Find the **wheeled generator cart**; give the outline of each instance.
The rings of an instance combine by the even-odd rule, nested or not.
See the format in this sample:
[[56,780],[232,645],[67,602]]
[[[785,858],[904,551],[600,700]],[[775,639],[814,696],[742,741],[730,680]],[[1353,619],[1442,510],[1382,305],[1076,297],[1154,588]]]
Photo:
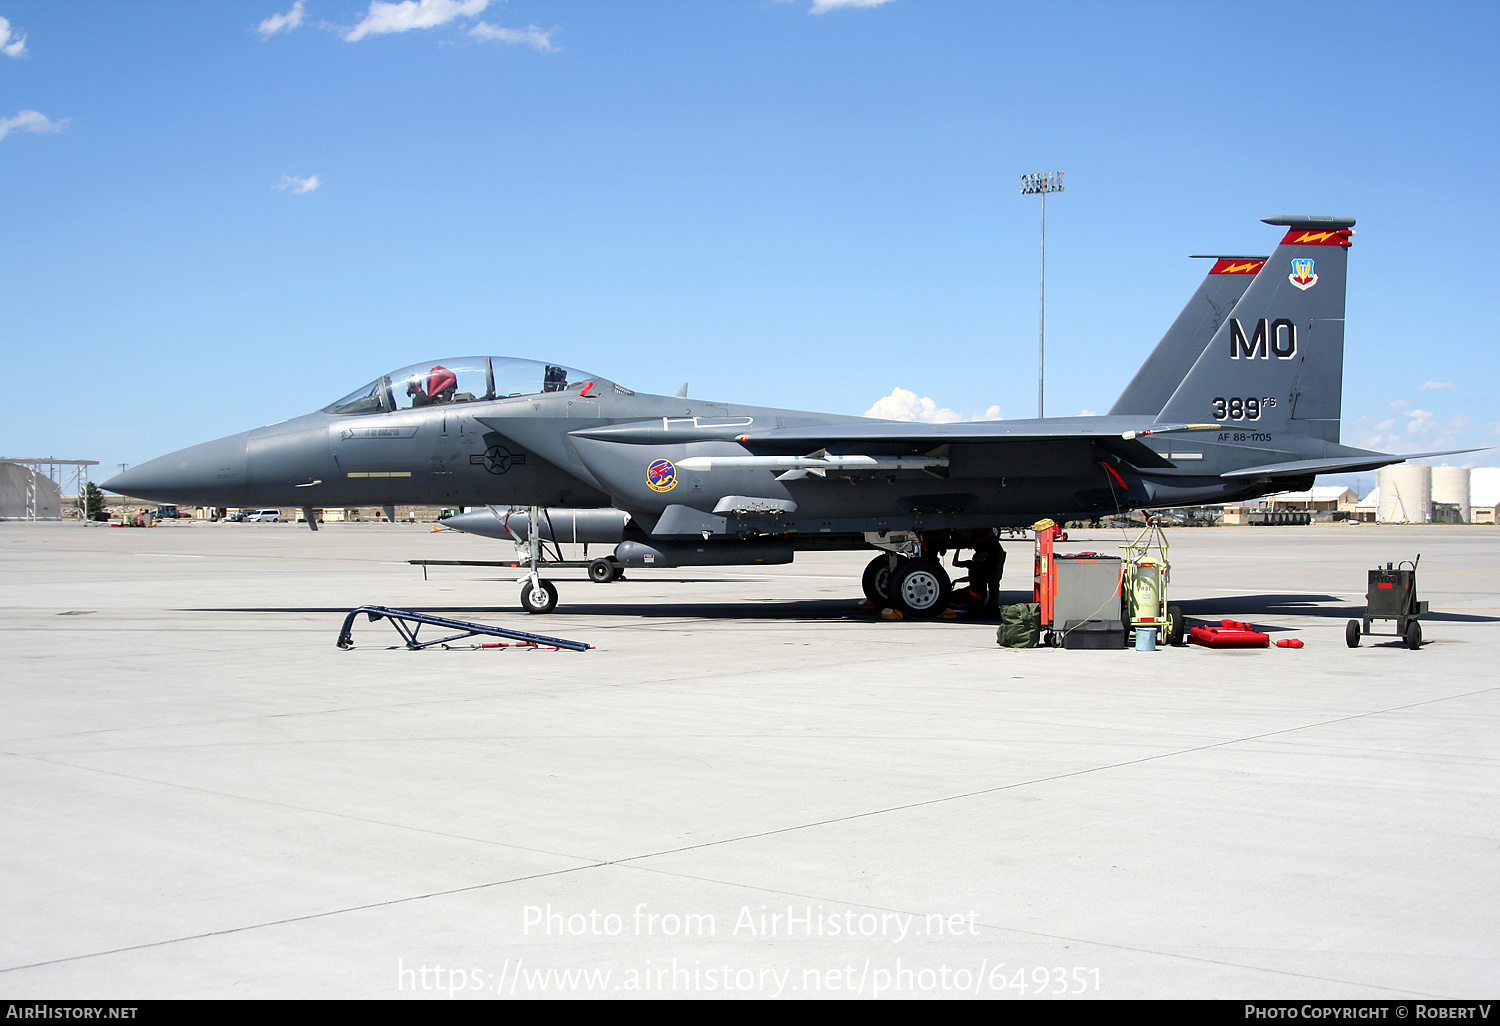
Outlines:
[[1077,648],[1125,648],[1127,631],[1122,612],[1121,581],[1121,558],[1093,552],[1056,554],[1053,543],[1066,538],[1061,528],[1049,519],[1034,525],[1036,540],[1034,600],[1039,606],[1043,645],[1050,647]]
[[[1421,626],[1418,617],[1428,611],[1428,602],[1417,600],[1416,571],[1420,558],[1419,554],[1416,560],[1387,565],[1368,571],[1367,608],[1362,620],[1351,619],[1346,625],[1346,644],[1351,648],[1359,647],[1361,637],[1370,636],[1400,637],[1410,649],[1418,649],[1422,642]],[[1395,620],[1397,629],[1393,634],[1377,633],[1370,629],[1374,620]]]

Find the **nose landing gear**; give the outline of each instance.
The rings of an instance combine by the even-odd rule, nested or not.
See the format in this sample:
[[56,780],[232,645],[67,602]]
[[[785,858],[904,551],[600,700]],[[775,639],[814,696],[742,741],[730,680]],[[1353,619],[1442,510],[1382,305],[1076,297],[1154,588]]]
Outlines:
[[528,614],[548,614],[555,608],[558,601],[558,593],[552,582],[539,578],[534,581],[529,579],[523,586],[520,593],[521,605]]

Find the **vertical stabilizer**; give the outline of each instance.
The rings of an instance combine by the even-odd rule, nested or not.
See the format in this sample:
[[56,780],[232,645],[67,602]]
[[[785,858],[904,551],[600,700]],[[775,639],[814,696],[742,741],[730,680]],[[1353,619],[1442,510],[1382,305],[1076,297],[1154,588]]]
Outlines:
[[1341,401],[1347,256],[1355,221],[1351,218],[1300,216],[1264,218],[1265,223],[1287,227],[1287,234],[1158,415],[1161,422],[1218,422],[1236,430],[1258,434],[1287,433],[1338,442]]
[[1195,256],[1194,259],[1211,259],[1215,261],[1202,283],[1109,411],[1109,415],[1132,415],[1153,416],[1162,409],[1265,263],[1266,257]]

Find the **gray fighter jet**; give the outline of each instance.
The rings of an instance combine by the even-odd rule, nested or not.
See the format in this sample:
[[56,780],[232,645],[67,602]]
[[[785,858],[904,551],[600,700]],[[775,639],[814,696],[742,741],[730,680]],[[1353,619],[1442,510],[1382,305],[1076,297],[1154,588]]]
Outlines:
[[[101,487],[155,501],[221,506],[286,505],[306,508],[409,505],[528,506],[535,524],[546,507],[615,511],[593,519],[619,525],[615,554],[622,565],[667,567],[788,563],[799,549],[877,549],[863,577],[868,598],[912,617],[936,617],[946,608],[951,582],[937,559],[944,550],[969,547],[998,528],[1122,513],[1128,510],[1236,501],[1311,485],[1316,474],[1368,470],[1409,459],[1339,444],[1346,269],[1353,219],[1282,215],[1264,221],[1288,230],[1270,258],[1222,258],[1107,416],[942,424],[883,421],[636,393],[598,375],[544,362],[483,356],[431,361],[386,374],[318,412],[185,449],[130,469]],[[555,608],[557,589],[539,576],[532,530],[532,570],[522,589],[522,607],[538,614]]]

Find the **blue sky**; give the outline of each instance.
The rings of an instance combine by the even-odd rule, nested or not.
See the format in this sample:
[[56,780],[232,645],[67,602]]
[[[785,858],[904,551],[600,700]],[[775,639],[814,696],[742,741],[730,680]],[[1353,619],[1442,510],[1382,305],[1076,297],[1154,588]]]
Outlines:
[[1493,344],[1500,186],[1500,4],[999,3],[958,0],[636,0],[632,2],[281,0],[149,2],[0,0],[0,354],[14,384],[0,417],[0,455],[100,458],[104,470],[320,407],[385,371],[431,358],[479,353],[547,358],[645,390],[794,408],[860,415],[899,388],[961,415],[1035,415],[1038,201],[1018,194],[1021,173],[1064,169],[1067,191],[1048,202],[1048,414],[1106,411],[1206,270],[1190,252],[1268,253],[1281,234],[1257,219],[1278,213],[1350,214],[1360,221],[1350,260],[1343,440],[1397,452],[1500,443],[1500,363]]

